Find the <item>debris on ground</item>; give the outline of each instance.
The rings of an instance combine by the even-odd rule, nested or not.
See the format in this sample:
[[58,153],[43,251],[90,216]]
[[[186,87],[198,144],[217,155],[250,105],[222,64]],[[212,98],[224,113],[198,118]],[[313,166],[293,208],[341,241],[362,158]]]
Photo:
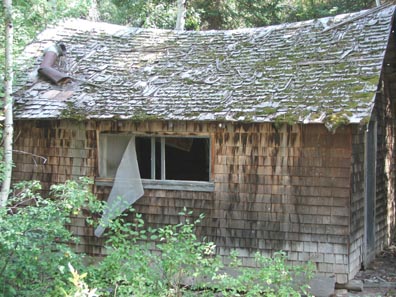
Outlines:
[[335,296],[344,297],[369,297],[373,296],[396,297],[396,240],[393,244],[380,253],[370,265],[366,269],[359,272],[354,279],[357,281],[361,281],[363,285],[363,290],[360,292],[347,291],[340,294],[336,292]]

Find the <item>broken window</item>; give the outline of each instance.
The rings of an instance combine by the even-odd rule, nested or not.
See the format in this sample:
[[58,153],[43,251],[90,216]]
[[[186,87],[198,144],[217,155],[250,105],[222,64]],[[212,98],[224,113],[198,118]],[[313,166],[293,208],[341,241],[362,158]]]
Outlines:
[[214,187],[213,183],[208,183],[210,179],[209,168],[210,160],[209,138],[187,137],[166,137],[142,136],[119,134],[102,134],[100,138],[99,169],[100,177],[106,179],[113,179],[112,188],[107,201],[107,207],[102,215],[101,222],[95,231],[95,236],[101,236],[110,220],[122,213],[128,206],[132,204],[144,194],[142,181],[146,181],[145,187],[155,189],[159,188],[178,189],[190,191],[213,191]]
[[[210,174],[209,165],[210,161],[209,138],[203,137],[168,137],[146,136],[134,136],[135,140],[135,147],[140,175],[142,179],[157,180],[203,181],[210,181]],[[132,135],[112,134],[103,134],[100,140],[101,155],[100,158],[100,177],[113,178],[120,163],[123,154]]]

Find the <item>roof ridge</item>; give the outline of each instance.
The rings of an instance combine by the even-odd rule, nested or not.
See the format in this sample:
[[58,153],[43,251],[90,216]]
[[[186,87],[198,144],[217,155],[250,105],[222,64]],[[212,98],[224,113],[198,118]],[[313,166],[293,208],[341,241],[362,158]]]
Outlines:
[[364,17],[381,10],[395,5],[391,4],[385,4],[387,5],[378,6],[365,11],[362,13],[356,16],[329,27],[323,30],[323,32],[326,32],[333,29],[344,25],[357,20]]

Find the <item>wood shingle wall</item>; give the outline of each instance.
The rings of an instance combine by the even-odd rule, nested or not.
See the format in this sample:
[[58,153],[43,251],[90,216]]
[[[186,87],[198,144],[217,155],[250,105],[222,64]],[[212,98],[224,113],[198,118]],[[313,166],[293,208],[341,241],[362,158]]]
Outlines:
[[15,135],[14,146],[16,151],[14,154],[15,167],[13,171],[13,176],[14,180],[31,180],[36,179],[42,181],[44,188],[48,188],[51,184],[63,182],[71,178],[81,176],[94,176],[96,172],[96,128],[90,129],[90,124],[67,121],[19,121],[15,123]]
[[393,169],[395,156],[394,153],[394,119],[391,118],[392,110],[390,103],[385,96],[377,96],[377,99],[375,113],[377,120],[377,136],[376,185],[375,210],[375,215],[376,251],[378,254],[385,246],[389,245],[392,238],[391,230],[393,230],[391,221],[394,225],[395,218],[394,199],[394,192],[395,182]]
[[349,198],[351,155],[351,134],[349,128],[343,129],[332,135],[321,125],[283,127],[278,130],[270,124],[233,127],[216,133],[216,162],[215,166],[216,190],[216,211],[214,221],[223,234],[215,239],[221,254],[229,255],[230,250],[236,247],[246,247],[242,253],[246,258],[244,264],[250,265],[256,248],[270,255],[278,249],[288,251],[290,260],[297,262],[311,260],[317,263],[317,270],[324,273],[337,273],[340,281],[346,278],[348,264],[349,228]]
[[[225,259],[234,248],[242,258],[243,265],[252,266],[254,255],[257,249],[267,255],[279,250],[287,251],[291,262],[312,261],[316,264],[318,272],[328,275],[337,274],[337,281],[344,282],[356,272],[360,262],[362,211],[362,155],[362,135],[355,126],[340,127],[335,134],[331,133],[322,125],[285,125],[278,127],[269,123],[259,124],[176,122],[163,122],[91,121],[75,123],[71,121],[18,121],[15,128],[18,137],[15,144],[16,149],[45,157],[49,160],[44,165],[30,155],[17,154],[13,179],[41,179],[46,186],[82,175],[94,178],[98,175],[98,165],[97,138],[100,132],[138,132],[152,135],[207,136],[211,141],[211,177],[214,184],[214,192],[200,192],[169,190],[145,190],[145,195],[134,204],[135,209],[142,214],[148,224],[156,226],[178,222],[178,212],[185,206],[196,214],[205,213],[206,217],[197,232],[215,242],[219,253]],[[99,239],[93,238],[93,230],[85,226],[82,218],[75,218],[72,230],[82,236],[80,250],[94,254],[105,254]],[[110,187],[96,186],[95,191],[98,196],[104,199],[110,191]]]
[[350,260],[349,271],[350,275],[354,275],[359,271],[364,260],[365,220],[365,140],[365,131],[364,127],[355,126],[352,132],[352,157],[351,178],[351,202],[350,239]]

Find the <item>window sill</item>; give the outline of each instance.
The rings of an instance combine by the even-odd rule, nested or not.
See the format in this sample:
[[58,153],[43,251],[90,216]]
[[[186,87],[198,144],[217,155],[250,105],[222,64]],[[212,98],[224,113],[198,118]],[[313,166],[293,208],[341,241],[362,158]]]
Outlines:
[[[169,190],[191,191],[210,192],[214,191],[214,182],[196,181],[190,181],[168,180],[158,180],[142,179],[143,188],[146,189]],[[112,187],[114,180],[109,178],[96,178],[95,184],[99,186],[105,186]]]

